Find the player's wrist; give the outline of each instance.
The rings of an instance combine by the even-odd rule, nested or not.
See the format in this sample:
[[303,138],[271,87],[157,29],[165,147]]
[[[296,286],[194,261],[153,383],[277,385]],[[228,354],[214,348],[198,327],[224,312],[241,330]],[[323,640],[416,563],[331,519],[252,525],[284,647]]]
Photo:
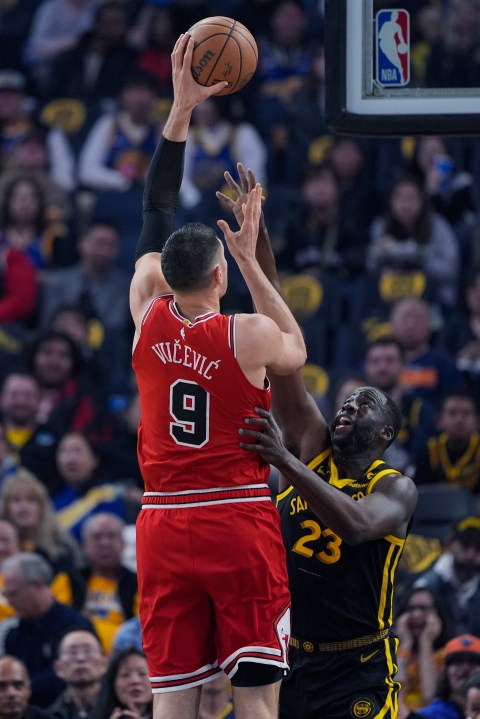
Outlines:
[[263,211],[262,211],[260,216],[259,225],[259,230],[263,232],[268,234],[268,229],[266,224],[265,217]]
[[185,141],[188,133],[193,107],[191,109],[187,109],[183,104],[175,104],[175,100],[171,108],[170,113],[162,133],[165,139],[175,142],[180,142]]
[[286,448],[282,445],[278,450],[278,454],[273,463],[280,473],[284,475],[293,484],[295,479],[298,475],[299,463],[303,470],[304,465]]
[[260,266],[255,256],[250,256],[242,255],[234,258],[237,264],[245,279],[247,279],[247,276],[254,278],[262,274]]

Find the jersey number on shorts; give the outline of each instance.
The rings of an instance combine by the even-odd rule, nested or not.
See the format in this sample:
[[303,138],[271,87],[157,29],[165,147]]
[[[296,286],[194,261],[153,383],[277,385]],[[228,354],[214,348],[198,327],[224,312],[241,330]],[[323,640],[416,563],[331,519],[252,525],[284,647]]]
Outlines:
[[209,414],[210,396],[208,392],[197,383],[185,380],[178,380],[170,386],[170,414],[174,421],[170,422],[170,433],[177,444],[199,448],[205,445],[209,439]]
[[309,532],[297,540],[291,550],[305,557],[312,557],[315,551],[307,545],[316,541],[322,536],[328,540],[325,549],[315,554],[316,559],[323,563],[330,564],[336,563],[340,558],[341,555],[340,546],[343,540],[331,530],[327,528],[322,530],[319,524],[313,520],[305,520],[299,524],[304,529]]

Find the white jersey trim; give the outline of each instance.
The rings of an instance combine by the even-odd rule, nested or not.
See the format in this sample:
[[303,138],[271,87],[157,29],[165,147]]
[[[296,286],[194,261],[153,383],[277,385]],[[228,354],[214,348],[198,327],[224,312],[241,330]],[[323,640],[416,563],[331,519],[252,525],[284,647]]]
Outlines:
[[142,510],[147,509],[169,509],[193,507],[214,505],[221,504],[226,504],[238,502],[247,502],[272,501],[270,497],[266,496],[259,497],[242,497],[231,499],[225,499],[205,501],[201,501],[185,503],[163,504],[142,504]]
[[152,310],[154,305],[157,301],[163,297],[170,296],[172,296],[171,293],[166,293],[153,298],[151,301],[145,312],[141,321],[141,326],[143,326]]
[[209,320],[219,315],[219,313],[214,311],[210,311],[201,315],[197,316],[194,321],[190,321],[181,314],[176,304],[174,297],[169,304],[169,309],[172,315],[183,324],[185,324],[190,327],[200,324]]
[[247,656],[240,658],[229,672],[226,672],[227,676],[231,679],[235,674],[238,670],[241,662],[256,663],[264,665],[269,665],[277,667],[286,670],[290,667],[288,664],[280,659],[278,660],[271,660],[263,659],[256,657],[252,657]]
[[182,490],[178,492],[144,492],[144,497],[152,496],[161,497],[171,497],[194,494],[201,494],[213,492],[221,492],[256,489],[268,489],[268,484],[265,483],[261,484],[255,484],[226,487],[219,487],[207,489],[202,489]]
[[213,662],[215,663],[205,665],[198,669],[193,672],[176,674],[172,675],[156,676],[151,676],[150,679],[151,682],[157,682],[174,681],[192,678],[196,676],[212,669],[216,669],[220,672],[219,666],[217,661]]
[[[265,664],[274,666],[287,670],[289,666],[287,661],[281,650],[270,647],[250,646],[246,646],[237,650],[228,657],[220,666],[227,674],[231,678],[235,675],[241,662]],[[249,652],[255,655],[264,654],[266,657],[250,656]],[[228,671],[225,669],[234,662],[232,668]]]
[[240,654],[245,655],[251,652],[255,654],[258,653],[269,655],[268,654],[281,658],[282,656],[282,651],[273,647],[267,647],[257,646],[251,645],[253,646],[245,646],[240,648],[227,657],[224,662],[220,665],[222,669],[238,657]]
[[211,669],[216,671],[206,677],[188,682],[189,677],[194,677],[203,670],[198,670],[191,674],[173,675],[165,677],[151,677],[149,681],[154,682],[170,681],[181,679],[186,679],[187,681],[179,685],[173,685],[165,687],[152,687],[152,694],[172,692],[179,691],[198,686],[200,686],[216,679],[222,671],[218,666],[217,661],[212,665],[207,665],[206,670]]
[[228,336],[229,342],[229,346],[232,351],[234,357],[237,359],[236,331],[237,323],[236,325],[237,314],[229,317],[229,331]]
[[169,686],[164,688],[157,688],[151,687],[152,694],[157,694],[173,692],[181,691],[203,685],[217,678],[220,672],[219,670],[209,677],[186,683],[185,684]]

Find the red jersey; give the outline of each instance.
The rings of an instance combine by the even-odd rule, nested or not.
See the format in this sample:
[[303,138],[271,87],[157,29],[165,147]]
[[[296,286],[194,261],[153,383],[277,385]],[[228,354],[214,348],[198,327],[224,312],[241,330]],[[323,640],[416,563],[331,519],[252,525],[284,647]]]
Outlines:
[[235,350],[235,333],[236,317],[213,312],[200,316],[192,323],[181,315],[171,294],[154,299],[142,320],[141,333],[133,354],[133,367],[136,374],[141,404],[141,417],[138,434],[138,458],[147,493],[173,493],[221,488],[244,487],[268,482],[269,467],[257,454],[240,448],[238,429],[244,425],[244,417],[255,416],[254,406],[270,409],[271,398],[267,380],[265,389],[257,388],[249,382],[238,363]]

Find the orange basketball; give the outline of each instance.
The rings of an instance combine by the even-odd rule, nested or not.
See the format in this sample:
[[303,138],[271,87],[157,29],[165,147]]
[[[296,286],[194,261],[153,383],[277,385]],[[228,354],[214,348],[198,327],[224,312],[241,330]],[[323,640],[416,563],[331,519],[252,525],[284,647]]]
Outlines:
[[248,29],[241,23],[231,18],[219,16],[214,16],[202,20],[193,25],[187,32],[193,36],[195,42],[192,60],[192,75],[199,84],[206,86],[210,86],[222,81],[228,81],[229,85],[218,94],[222,95],[231,94],[243,88],[249,81],[256,70],[258,59],[258,51],[256,41]]

